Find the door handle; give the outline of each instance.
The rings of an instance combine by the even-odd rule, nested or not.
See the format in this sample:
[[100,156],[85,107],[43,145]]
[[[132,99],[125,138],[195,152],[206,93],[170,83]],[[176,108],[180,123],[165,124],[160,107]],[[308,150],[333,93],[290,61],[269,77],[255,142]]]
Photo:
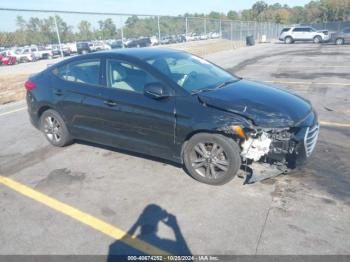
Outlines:
[[59,89],[55,89],[54,92],[54,94],[58,96],[62,96],[63,95],[63,91]]
[[107,100],[103,102],[105,103],[104,104],[108,106],[113,107],[117,105],[117,103],[113,101]]

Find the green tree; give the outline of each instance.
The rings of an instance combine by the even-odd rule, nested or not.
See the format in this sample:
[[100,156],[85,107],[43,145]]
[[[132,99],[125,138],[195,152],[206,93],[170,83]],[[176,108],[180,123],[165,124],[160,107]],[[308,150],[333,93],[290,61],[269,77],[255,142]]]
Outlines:
[[227,14],[227,18],[231,20],[237,20],[239,19],[239,15],[236,11],[232,10],[230,10]]
[[83,20],[79,22],[78,27],[79,33],[78,31],[78,36],[79,40],[88,40],[93,38],[93,33],[91,29],[91,23],[85,20]]
[[115,38],[116,34],[116,26],[111,18],[106,18],[108,19],[98,21],[99,27],[100,38],[105,39],[110,39]]

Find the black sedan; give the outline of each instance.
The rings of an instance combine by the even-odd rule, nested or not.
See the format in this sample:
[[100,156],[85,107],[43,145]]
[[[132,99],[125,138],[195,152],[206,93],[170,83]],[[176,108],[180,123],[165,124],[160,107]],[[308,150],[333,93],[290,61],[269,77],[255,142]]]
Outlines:
[[99,52],[70,58],[54,65],[28,79],[26,83],[28,109],[31,122],[44,133],[48,141],[55,146],[65,146],[72,143],[74,139],[85,140],[157,157],[184,164],[185,168],[192,177],[207,184],[218,185],[224,184],[231,180],[241,168],[247,173],[247,182],[253,182],[269,176],[285,172],[301,163],[311,155],[317,140],[319,129],[316,114],[308,101],[280,89],[259,83],[244,80],[199,57],[180,51],[158,48],[141,48]]

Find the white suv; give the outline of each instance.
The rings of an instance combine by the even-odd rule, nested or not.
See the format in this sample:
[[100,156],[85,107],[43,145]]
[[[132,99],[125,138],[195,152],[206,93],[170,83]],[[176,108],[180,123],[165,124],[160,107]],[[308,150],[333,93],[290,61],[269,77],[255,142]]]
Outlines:
[[284,28],[281,32],[280,37],[279,35],[279,40],[283,41],[287,44],[290,44],[296,41],[312,41],[315,43],[319,43],[328,41],[330,38],[329,34],[327,30],[323,30],[319,31],[311,27],[301,26],[299,27],[294,27]]

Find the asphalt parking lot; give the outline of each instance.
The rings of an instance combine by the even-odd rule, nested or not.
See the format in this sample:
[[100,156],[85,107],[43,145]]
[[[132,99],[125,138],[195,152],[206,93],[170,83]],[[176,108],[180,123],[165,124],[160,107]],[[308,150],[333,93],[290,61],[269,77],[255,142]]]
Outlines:
[[[274,43],[212,54],[205,57],[240,76],[282,86],[311,100],[317,111],[322,125],[318,145],[307,165],[289,174],[250,185],[243,185],[243,180],[237,177],[231,182],[218,188],[198,183],[186,174],[181,167],[165,162],[123,152],[118,150],[80,142],[65,148],[53,148],[29,122],[24,101],[0,106],[1,145],[0,164],[0,254],[107,254],[149,253],[161,251],[173,254],[233,254],[350,254],[350,158],[350,46],[302,44],[287,45]],[[137,236],[137,240],[125,235]]]

